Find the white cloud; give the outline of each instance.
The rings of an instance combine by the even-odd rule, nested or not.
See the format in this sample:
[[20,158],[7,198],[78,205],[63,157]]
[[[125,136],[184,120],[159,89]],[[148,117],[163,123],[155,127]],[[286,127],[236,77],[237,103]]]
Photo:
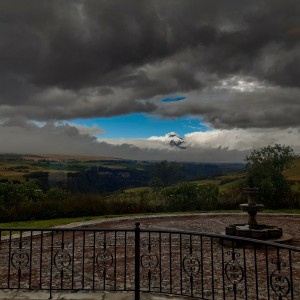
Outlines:
[[155,140],[146,139],[140,138],[132,139],[118,138],[120,139],[101,138],[96,139],[99,143],[103,142],[107,143],[111,145],[118,146],[124,145],[137,147],[141,149],[149,149],[153,150],[157,149],[162,150],[169,150],[173,147],[171,147],[160,140],[161,139]]
[[240,92],[252,92],[259,89],[263,89],[267,87],[266,86],[252,78],[246,77],[233,76],[230,78],[222,80],[220,86],[216,85],[216,89],[226,89],[230,90],[230,89],[239,91]]
[[[215,130],[204,132],[194,132],[186,134],[183,138],[185,149],[180,150],[178,147],[171,147],[168,141],[170,135],[158,136],[153,136],[147,139],[103,139],[106,143],[117,146],[126,145],[135,147],[141,150],[155,150],[159,151],[165,155],[165,159],[170,159],[192,161],[231,161],[238,161],[242,162],[246,154],[255,149],[277,143],[293,147],[296,153],[300,153],[300,142],[299,138],[300,132],[300,128],[295,128],[281,129],[275,128],[267,129],[263,131],[259,129],[239,129]],[[217,152],[220,157],[214,157]]]
[[273,128],[265,130],[255,129],[247,129],[216,130],[208,132],[195,132],[185,135],[185,143],[186,147],[199,148],[205,149],[220,148],[231,150],[246,151],[250,151],[256,148],[259,148],[277,143],[285,145],[289,145],[294,148],[296,152],[300,152],[300,142],[299,140],[300,128],[295,128],[281,129]]
[[185,149],[170,146],[166,141],[166,136],[156,137],[152,137],[148,139],[106,139],[93,137],[102,130],[96,126],[90,128],[86,126],[80,126],[72,124],[57,124],[53,122],[48,122],[43,126],[39,123],[30,122],[30,124],[25,120],[19,120],[19,122],[13,121],[0,125],[0,136],[1,142],[0,152],[7,153],[50,154],[62,154],[96,156],[117,157],[126,159],[145,160],[166,160],[204,162],[242,162],[246,155],[254,149],[271,144],[278,143],[292,146],[296,153],[300,153],[300,142],[299,140],[300,128],[278,129],[275,128],[262,131],[258,129],[242,129],[214,130],[207,132],[194,132],[187,134],[183,137]]

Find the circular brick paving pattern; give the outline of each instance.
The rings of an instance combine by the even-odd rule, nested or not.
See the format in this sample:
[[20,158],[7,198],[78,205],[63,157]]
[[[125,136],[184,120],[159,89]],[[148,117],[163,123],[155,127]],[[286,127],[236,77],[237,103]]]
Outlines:
[[[208,233],[223,234],[227,225],[231,224],[236,224],[247,223],[247,214],[242,213],[230,214],[211,214],[172,215],[137,217],[126,217],[107,220],[101,220],[98,224],[94,223],[89,226],[94,228],[129,229],[134,228],[136,222],[139,222],[141,229],[166,230],[175,230],[190,231],[200,233]],[[267,274],[265,262],[266,260],[264,249],[258,249],[255,253],[255,260],[253,256],[252,250],[248,250],[247,259],[247,277],[249,289],[248,294],[248,299],[266,299],[267,291],[267,286],[261,287],[256,292],[255,287],[255,275],[251,276],[251,270],[257,269],[257,281],[262,285],[273,278],[267,278],[276,268],[272,264],[275,257],[276,261],[276,254],[271,260],[271,254],[268,254],[269,265],[268,269],[270,274]],[[274,225],[282,228],[284,233],[290,234],[294,237],[290,245],[295,246],[300,248],[300,215],[266,214],[259,214],[257,220],[259,224]],[[211,252],[209,249],[203,251],[203,265],[206,272],[210,269],[212,256],[214,256],[214,260],[217,265],[219,257],[217,252],[224,251],[216,244]],[[300,265],[299,256],[299,251],[294,257],[293,265],[294,285],[295,293],[294,295],[295,299],[300,299],[299,272]],[[215,281],[214,292],[220,292],[216,299],[222,298],[222,281]],[[214,268],[214,276],[222,278],[222,264],[219,264],[219,269]],[[288,254],[282,250],[280,259],[284,261],[288,262]],[[243,288],[240,283],[241,294],[237,299],[244,299]],[[238,262],[238,260],[233,263],[236,263],[243,269],[243,261]],[[174,276],[172,280],[180,282],[180,279]],[[226,290],[230,291],[230,286],[227,281]],[[172,252],[176,252],[176,247],[173,246]],[[226,297],[231,300],[230,292]],[[275,296],[271,288],[269,287],[271,294]],[[173,272],[177,274],[181,272],[178,270]],[[236,252],[242,252],[239,248]],[[257,264],[253,263],[257,259]],[[288,268],[284,271],[288,272]],[[163,257],[162,261],[166,260]],[[289,264],[282,264],[285,266]]]
[[[247,214],[190,214],[188,215],[172,215],[156,216],[116,218],[116,219],[103,220],[97,224],[96,222],[92,225],[87,225],[88,227],[103,228],[133,228],[136,221],[141,223],[141,228],[163,230],[179,230],[212,233],[223,234],[227,225],[238,223],[247,223]],[[300,247],[300,215],[280,214],[259,214],[257,220],[259,224],[275,225],[282,228],[284,233],[292,234],[293,240],[290,245]]]
[[[225,227],[230,224],[247,222],[247,214],[242,213],[232,214],[207,214],[162,215],[138,217],[122,217],[70,224],[66,227],[80,227],[75,232],[57,230],[52,234],[15,237],[3,241],[0,253],[0,281],[5,289],[8,275],[10,288],[28,287],[28,281],[33,289],[47,288],[50,281],[52,288],[72,287],[76,289],[94,289],[94,284],[98,289],[113,290],[115,278],[123,291],[124,281],[128,287],[134,287],[134,231],[135,223],[139,222],[142,229],[152,229],[158,231],[177,230],[201,233],[224,233]],[[291,281],[293,276],[294,299],[300,299],[300,253],[298,249],[292,253],[292,260],[289,261],[289,250],[281,250],[268,246],[268,254],[265,256],[265,249],[249,247],[243,249],[233,243],[229,245],[220,242],[220,238],[200,237],[200,235],[171,233],[155,233],[151,234],[141,232],[141,286],[155,292],[161,284],[167,294],[188,295],[199,293],[210,299],[212,295],[216,295],[215,299],[231,299],[233,288],[242,293],[236,299],[245,299],[246,292],[249,299],[266,299],[268,293],[274,294],[274,289],[278,286],[271,281],[279,280],[289,294]],[[279,226],[285,232],[295,236],[292,245],[300,248],[300,215],[258,214],[258,223]],[[84,227],[113,229],[109,231],[79,231]],[[276,266],[276,262],[283,268],[282,272]],[[243,288],[247,277],[247,289]],[[128,233],[122,229],[131,229]],[[117,234],[114,229],[120,229]],[[150,277],[152,281],[148,286]]]

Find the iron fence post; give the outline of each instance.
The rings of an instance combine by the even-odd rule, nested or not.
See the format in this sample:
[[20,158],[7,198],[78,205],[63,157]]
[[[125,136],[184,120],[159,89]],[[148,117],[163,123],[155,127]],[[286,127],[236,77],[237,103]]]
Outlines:
[[137,222],[135,224],[136,228],[135,226],[135,300],[140,300],[140,224],[141,223]]

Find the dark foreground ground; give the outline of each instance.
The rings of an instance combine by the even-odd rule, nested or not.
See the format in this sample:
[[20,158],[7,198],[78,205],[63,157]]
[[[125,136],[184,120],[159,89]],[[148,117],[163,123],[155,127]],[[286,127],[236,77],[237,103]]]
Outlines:
[[[62,233],[58,230],[53,237],[51,243],[51,235],[43,235],[43,252],[40,251],[41,238],[38,234],[31,241],[23,237],[22,243],[8,243],[4,241],[1,250],[0,276],[3,287],[5,289],[8,273],[10,288],[27,286],[29,279],[32,287],[36,287],[41,283],[47,286],[47,281],[50,277],[52,287],[68,286],[71,280],[78,289],[78,293],[66,293],[55,292],[52,299],[86,299],[90,300],[99,299],[112,300],[119,299],[130,300],[134,298],[132,293],[105,293],[81,292],[83,285],[88,287],[93,284],[101,289],[103,283],[100,263],[111,256],[98,256],[105,248],[106,253],[113,253],[118,266],[123,266],[125,261],[126,271],[125,277],[123,268],[120,272],[117,267],[115,275],[109,274],[115,270],[108,265],[106,275],[112,275],[105,278],[104,283],[108,286],[111,279],[115,277],[118,283],[126,280],[128,285],[134,284],[133,278],[134,268],[133,245],[130,241],[134,236],[133,232],[125,236],[126,246],[117,239],[113,232],[104,234],[100,232],[97,236],[88,230],[83,239],[80,229],[76,235],[76,247],[74,247],[75,241],[72,231]],[[273,248],[267,255],[269,264],[266,269],[266,258],[264,249],[256,249],[254,257],[252,247],[244,249],[244,255],[241,249],[236,249],[236,260],[232,261],[230,249],[220,245],[219,239],[211,240],[205,237],[200,239],[195,238],[191,240],[188,235],[183,235],[181,239],[177,233],[171,238],[165,234],[161,236],[151,235],[152,254],[147,256],[149,249],[148,235],[144,233],[141,237],[142,257],[151,257],[155,253],[160,262],[160,272],[157,267],[151,268],[152,287],[157,285],[156,278],[162,278],[163,288],[168,288],[172,286],[173,294],[177,294],[180,299],[187,299],[179,294],[189,295],[192,290],[196,293],[202,292],[209,300],[214,294],[216,299],[232,299],[231,283],[225,278],[222,267],[236,263],[244,273],[247,269],[248,293],[244,291],[244,283],[246,279],[236,285],[241,292],[236,299],[245,299],[246,293],[249,299],[265,299],[269,290],[274,297],[274,292],[265,284],[271,273],[279,276],[275,266],[272,262],[278,253]],[[200,214],[133,217],[123,217],[69,224],[64,227],[131,229],[135,228],[135,223],[139,222],[142,229],[167,230],[177,230],[223,234],[226,226],[230,224],[247,222],[247,214],[239,214]],[[258,223],[281,226],[284,232],[293,235],[292,246],[300,247],[300,215],[281,215],[259,214]],[[293,272],[288,264],[282,264],[286,275],[293,276],[294,288],[294,299],[300,299],[300,283],[299,279],[300,261],[300,252],[296,251],[293,255]],[[46,299],[48,292],[7,291],[0,293],[0,299]],[[199,280],[190,279],[188,271],[181,268],[178,262],[193,257],[195,266],[201,268],[194,277]],[[23,268],[22,259],[28,257],[28,244],[32,250],[30,270]],[[141,285],[145,287],[148,281],[146,274],[149,268],[142,264],[141,273]],[[73,257],[72,266],[72,273],[69,267],[70,261],[61,260],[67,265],[57,263],[56,258]],[[289,252],[280,250],[280,255],[284,262],[288,260]],[[161,299],[159,295],[143,295],[142,299]],[[50,244],[56,246],[50,251],[55,251],[55,255],[49,255],[47,248]],[[156,243],[161,243],[161,250],[154,249]],[[195,256],[186,252],[192,246]],[[254,266],[257,271],[256,276],[251,276]],[[15,265],[16,253],[21,255],[17,257],[19,265]],[[172,277],[168,280],[171,269],[170,261],[172,264]],[[259,290],[251,287],[257,286],[256,280],[259,284]],[[98,254],[95,266],[95,250]],[[50,258],[54,256],[54,266]],[[59,267],[63,269],[63,273],[59,273]],[[101,242],[95,246],[95,240]],[[172,243],[172,252],[168,252]],[[128,254],[124,262],[124,253]],[[102,259],[98,266],[98,257]],[[19,276],[14,270],[19,269]],[[56,255],[63,252],[63,256]],[[104,237],[105,244],[101,243]],[[231,272],[240,270],[236,268]],[[94,265],[94,269],[89,268]]]

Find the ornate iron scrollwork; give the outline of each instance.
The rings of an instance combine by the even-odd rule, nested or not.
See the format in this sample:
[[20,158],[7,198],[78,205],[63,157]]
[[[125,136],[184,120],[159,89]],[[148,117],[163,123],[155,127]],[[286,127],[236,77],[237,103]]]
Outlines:
[[[182,277],[182,281],[184,284],[183,288],[187,291],[189,291],[189,293],[192,297],[199,287],[200,282],[198,276],[196,276],[200,273],[201,265],[199,258],[195,255],[194,254],[196,248],[195,247],[195,241],[193,245],[193,243],[192,239],[190,236],[187,240],[183,240],[183,244],[180,248],[181,252],[182,258],[180,269],[181,267],[183,272]],[[187,254],[184,250],[188,250]],[[181,249],[185,249],[182,251]]]
[[232,257],[232,259],[231,260],[225,263],[224,272],[227,278],[230,282],[232,285],[227,288],[228,291],[235,294],[242,294],[242,290],[238,289],[237,285],[243,281],[245,275],[244,274],[244,270],[237,260],[238,257],[240,257],[240,254],[234,251],[229,251],[226,253]]
[[30,257],[28,253],[24,248],[24,245],[25,247],[27,243],[25,242],[19,242],[14,244],[18,245],[18,249],[14,250],[11,256],[11,262],[13,267],[17,270],[19,275],[20,275],[21,270],[22,270],[28,267],[29,263]]
[[61,250],[55,253],[54,258],[54,266],[60,271],[64,271],[64,270],[69,268],[71,264],[71,257],[69,253],[65,249],[61,249]]
[[113,256],[107,249],[103,249],[97,254],[96,258],[96,262],[99,269],[103,272],[103,270],[108,270],[113,264]]
[[154,269],[158,266],[159,262],[158,256],[155,254],[151,252],[144,254],[141,257],[141,266],[144,268],[149,269],[147,268]]
[[236,259],[237,258],[241,255],[240,254],[233,251],[228,251],[227,254],[232,256],[232,260],[226,262],[224,270],[226,276],[230,282],[234,285],[236,285],[240,283],[244,278],[244,271],[242,267]]
[[153,253],[152,248],[156,247],[157,245],[154,243],[150,243],[148,244],[144,244],[144,246],[148,248],[148,251],[145,253],[141,255],[141,264],[142,268],[149,269],[155,269],[159,264],[159,259],[157,254]]
[[244,277],[244,273],[243,269],[239,263],[237,261],[233,260],[228,262],[227,262],[225,266],[225,272],[226,276],[231,283],[235,285],[239,284],[243,279]]
[[26,250],[23,248],[27,246],[27,242],[21,241],[13,243],[18,247],[18,248],[12,252],[10,259],[11,263],[11,264],[16,271],[16,273],[12,273],[16,276],[20,276],[19,277],[23,275],[22,272],[24,269],[28,268],[29,264],[30,256]]
[[276,295],[277,296],[281,299],[289,294],[291,289],[291,283],[289,278],[283,273],[281,269],[287,266],[284,262],[277,260],[272,260],[272,264],[276,265],[277,266],[277,270],[273,271],[270,276],[270,284],[272,289]]
[[106,248],[106,240],[98,242],[102,245],[103,248],[98,252],[98,253],[96,256],[96,264],[98,268],[99,272],[99,277],[108,278],[108,276],[107,274],[109,269],[112,267],[114,260],[112,253]]
[[198,272],[199,274],[200,268],[200,263],[199,259],[192,254],[189,254],[189,255],[183,258],[183,268],[184,272],[188,274],[190,276],[195,276]]
[[159,258],[157,254],[152,251],[153,248],[157,247],[157,244],[155,243],[144,243],[143,246],[148,248],[146,253],[142,254],[140,259],[141,261],[141,267],[146,270],[147,270],[145,276],[144,274],[143,278],[150,281],[155,281],[157,280],[157,276],[155,275],[155,271],[156,269],[159,265]]
[[66,269],[67,271],[70,267],[72,263],[72,259],[70,254],[69,253],[65,248],[65,243],[63,242],[61,242],[61,247],[54,255],[53,260],[53,264],[55,268],[59,271],[59,274],[56,274],[55,277],[58,278],[62,279],[64,278],[68,278],[68,276],[66,273]]

